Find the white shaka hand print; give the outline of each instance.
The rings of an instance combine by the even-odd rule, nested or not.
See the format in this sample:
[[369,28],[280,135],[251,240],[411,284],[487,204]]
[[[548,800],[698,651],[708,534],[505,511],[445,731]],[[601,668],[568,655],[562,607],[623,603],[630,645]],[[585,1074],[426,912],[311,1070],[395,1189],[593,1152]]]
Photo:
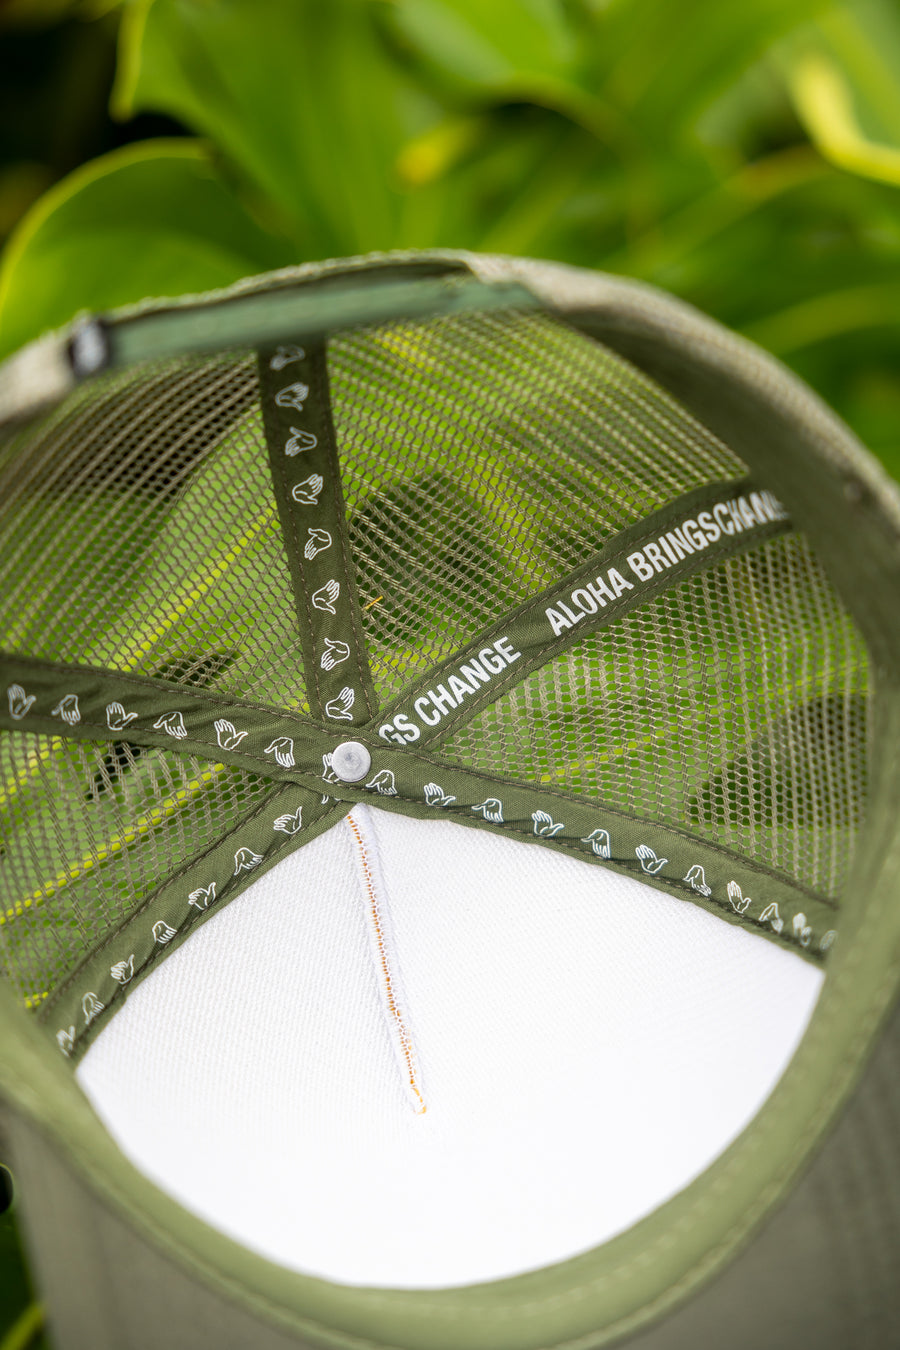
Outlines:
[[135,957],[132,953],[127,960],[122,960],[112,965],[110,969],[110,976],[122,985],[126,984],[133,978],[134,972],[134,963]]
[[434,782],[431,782],[424,785],[424,794],[427,806],[436,808],[445,807],[456,801],[456,797],[452,795],[446,794],[441,786]]
[[295,502],[304,505],[317,505],[319,497],[323,489],[324,480],[320,474],[312,474],[292,489],[292,497]]
[[77,694],[68,694],[61,699],[51,711],[51,715],[61,717],[68,725],[76,725],[81,719],[81,714],[79,708]]
[[352,720],[352,710],[355,700],[355,690],[346,685],[340,692],[338,696],[326,703],[325,708],[326,715],[333,720]]
[[104,1010],[105,1006],[97,997],[94,992],[87,992],[82,999],[82,1008],[85,1020],[85,1025],[89,1026],[96,1016]]
[[727,890],[728,899],[736,913],[743,914],[746,912],[752,902],[751,898],[743,895],[742,888],[737,882],[732,880],[728,883]]
[[502,812],[502,803],[499,799],[493,798],[488,798],[484,802],[470,807],[473,812],[481,814],[485,820],[494,823],[504,823]]
[[635,852],[645,873],[655,875],[667,864],[668,858],[658,857],[652,848],[644,844],[636,847]]
[[127,713],[123,705],[119,702],[112,702],[106,706],[105,712],[108,728],[113,731],[123,731],[129,723],[137,718],[138,714],[133,712]]
[[236,852],[234,856],[235,860],[235,865],[234,876],[238,876],[241,871],[252,869],[262,862],[262,856],[256,853],[248,847],[241,847]]
[[792,921],[793,934],[798,938],[800,945],[805,948],[809,946],[812,934],[812,929],[807,923],[806,917],[803,912],[799,912],[794,917]]
[[397,795],[395,784],[395,777],[392,771],[385,769],[376,773],[372,780],[366,783],[365,788],[374,789],[381,795],[392,796]]
[[772,928],[775,932],[781,934],[784,924],[779,912],[778,906],[776,902],[771,902],[762,912],[760,916],[760,922],[764,923],[769,922]]
[[207,888],[200,887],[191,892],[188,898],[188,903],[198,909],[205,910],[216,898],[216,882],[211,882]]
[[707,897],[711,896],[711,889],[706,882],[704,868],[698,864],[692,866],[683,879],[685,882],[689,883],[693,890],[697,893]]
[[286,737],[277,737],[265,749],[264,753],[274,755],[277,763],[284,768],[291,768],[295,764],[293,751],[294,747],[292,738]]
[[174,711],[160,716],[153,725],[155,730],[163,730],[176,739],[185,739],[187,735],[187,730],[185,726],[183,716],[180,711]]
[[542,810],[532,813],[533,828],[535,836],[542,837],[553,837],[565,828],[564,823],[555,823],[550,815]]
[[56,1034],[56,1041],[62,1053],[68,1057],[74,1047],[75,1031],[74,1025],[71,1025],[67,1030],[59,1030]]
[[276,352],[270,359],[269,366],[271,370],[280,371],[293,362],[304,359],[305,353],[304,348],[294,345],[282,345],[277,348]]
[[327,638],[325,642],[325,650],[320,659],[320,665],[322,669],[329,671],[350,657],[350,649],[348,645],[338,640]]
[[302,807],[300,807],[292,814],[284,814],[276,818],[273,823],[273,828],[277,831],[282,832],[288,835],[293,835],[299,832],[302,826]]
[[291,426],[289,438],[285,445],[285,452],[287,456],[292,457],[315,448],[318,442],[315,434],[302,429]]
[[307,538],[304,548],[304,557],[308,560],[312,560],[320,553],[331,547],[333,538],[327,530],[311,526],[308,530]]
[[164,920],[159,920],[153,924],[152,931],[155,942],[161,945],[167,944],[172,938],[176,936],[177,930],[171,926]]
[[581,840],[581,842],[590,843],[593,853],[597,856],[605,859],[609,859],[611,855],[611,850],[610,837],[608,831],[601,828],[594,830],[586,837]]
[[311,601],[314,608],[332,615],[336,613],[334,605],[340,595],[340,585],[336,580],[331,579],[311,595]]
[[296,382],[281,390],[276,396],[275,402],[279,407],[291,408],[299,412],[303,412],[304,404],[309,395],[309,387],[301,382]]
[[214,723],[219,747],[228,750],[234,750],[248,734],[245,730],[239,732],[231,722],[225,719],[219,719]]
[[7,692],[10,716],[15,720],[23,719],[35,702],[35,695],[27,696],[23,687],[17,683],[9,686]]

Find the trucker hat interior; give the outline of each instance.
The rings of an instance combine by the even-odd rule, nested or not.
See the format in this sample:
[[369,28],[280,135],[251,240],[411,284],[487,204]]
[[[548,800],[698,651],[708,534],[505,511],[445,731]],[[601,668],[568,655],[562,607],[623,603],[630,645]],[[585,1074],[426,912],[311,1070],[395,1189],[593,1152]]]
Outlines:
[[[220,1232],[281,1266],[341,1284],[404,1289],[449,1288],[530,1272],[602,1245],[663,1205],[703,1173],[754,1120],[796,1053],[823,987],[865,811],[873,694],[871,651],[787,494],[635,364],[521,292],[500,299],[210,350],[165,353],[101,369],[0,443],[5,889],[0,944],[11,984],[58,1047],[118,1148],[158,1187]],[[288,273],[265,284],[277,299],[295,283]]]

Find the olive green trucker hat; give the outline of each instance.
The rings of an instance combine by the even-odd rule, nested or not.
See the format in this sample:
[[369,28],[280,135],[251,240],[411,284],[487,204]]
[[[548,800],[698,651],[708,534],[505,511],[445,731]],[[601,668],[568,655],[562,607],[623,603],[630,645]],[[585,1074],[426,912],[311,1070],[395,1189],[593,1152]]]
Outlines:
[[633,282],[550,264],[441,252],[383,255],[284,270],[219,292],[86,317],[25,349],[0,369],[0,874],[0,1156],[11,1165],[34,1273],[58,1350],[319,1350],[546,1350],[550,1347],[881,1347],[900,1343],[900,1022],[892,1023],[900,949],[900,506],[895,486],[820,401],[772,359],[680,303]]

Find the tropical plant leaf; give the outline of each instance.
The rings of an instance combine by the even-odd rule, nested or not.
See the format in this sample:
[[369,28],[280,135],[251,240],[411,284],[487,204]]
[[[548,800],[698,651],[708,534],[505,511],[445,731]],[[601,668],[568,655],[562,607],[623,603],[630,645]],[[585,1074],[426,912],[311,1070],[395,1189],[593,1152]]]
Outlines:
[[292,260],[290,247],[267,234],[251,217],[218,174],[204,145],[184,140],[146,141],[103,157],[76,171],[42,198],[22,222],[8,245],[0,269],[0,357],[44,331],[66,322],[81,309],[99,310],[139,300],[149,295],[175,295],[227,285],[249,273],[270,269]]
[[720,0],[628,0],[610,4],[590,30],[594,33],[592,70],[603,80],[605,98],[631,115],[649,134],[667,141],[694,125],[697,118],[724,89],[765,54],[780,39],[824,10],[829,0],[743,0],[738,4],[722,4]]
[[900,15],[895,7],[880,0],[865,0],[852,6],[835,4],[816,23],[802,29],[784,44],[782,56],[797,113],[810,137],[825,158],[844,170],[900,186]]
[[453,87],[505,95],[515,91],[523,94],[544,82],[564,79],[572,70],[578,54],[577,32],[560,0],[448,0],[396,0],[387,11],[394,31],[416,52],[416,57]]
[[211,138],[254,185],[280,207],[305,251],[317,256],[393,246],[397,242],[402,204],[394,165],[404,144],[434,119],[423,94],[417,98],[378,34],[369,0],[256,0],[252,3],[209,4],[191,0],[138,0],[126,9],[121,34],[119,75],[113,105],[122,117],[143,109],[166,112]]

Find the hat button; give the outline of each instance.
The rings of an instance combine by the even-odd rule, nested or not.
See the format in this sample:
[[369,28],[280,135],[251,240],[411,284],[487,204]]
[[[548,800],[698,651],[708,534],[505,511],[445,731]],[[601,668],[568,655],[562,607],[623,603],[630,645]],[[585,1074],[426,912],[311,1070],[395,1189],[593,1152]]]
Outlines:
[[338,745],[332,753],[331,760],[331,767],[335,775],[343,782],[354,783],[364,778],[371,768],[371,755],[366,746],[357,741],[347,741]]

